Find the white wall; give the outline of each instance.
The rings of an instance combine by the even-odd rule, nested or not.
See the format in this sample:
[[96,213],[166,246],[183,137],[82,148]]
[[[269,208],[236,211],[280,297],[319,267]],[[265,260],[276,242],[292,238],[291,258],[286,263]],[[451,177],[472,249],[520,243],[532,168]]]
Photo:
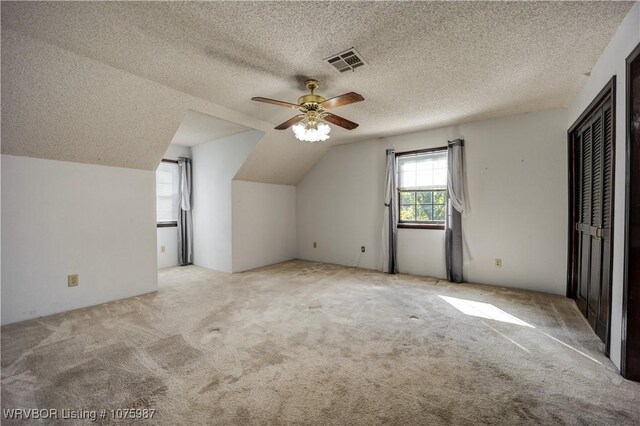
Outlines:
[[178,254],[177,231],[177,227],[157,227],[157,265],[158,269],[178,266]]
[[[177,227],[159,227],[157,230],[157,256],[158,268],[164,268],[176,266],[178,265],[178,254],[177,231]],[[191,151],[190,147],[178,145],[169,145],[167,150],[162,159],[176,160],[181,157],[191,158]],[[164,247],[164,253],[162,250]]]
[[192,209],[194,232],[194,264],[223,272],[232,272],[232,179],[262,136],[262,132],[255,130],[250,130],[192,147],[193,173],[193,205]]
[[[155,172],[148,171],[2,155],[2,284],[2,323],[5,324],[129,297],[157,290],[156,257],[153,252],[156,241],[155,216]],[[79,286],[67,287],[67,275],[79,273]]]
[[[373,269],[377,267],[382,221],[382,189],[384,182],[384,147],[378,140],[367,142],[335,146],[322,158],[297,186],[296,202],[297,206],[297,252],[299,258]],[[362,254],[359,248],[363,245],[367,247],[367,251]],[[317,248],[313,248],[313,242],[317,242]]]
[[611,337],[610,358],[619,369],[621,360],[623,280],[624,264],[624,239],[625,190],[626,118],[626,58],[640,41],[640,4],[636,3],[625,18],[607,47],[591,71],[591,75],[582,89],[571,103],[569,107],[568,119],[566,123],[567,128],[574,122],[610,79],[616,75],[616,93],[615,172],[614,187],[615,192],[613,256]]
[[[379,268],[382,221],[385,149],[394,148],[398,152],[442,146],[449,140],[459,137],[465,138],[472,215],[464,219],[463,226],[474,260],[464,267],[465,279],[469,281],[561,294],[566,293],[566,212],[567,200],[566,109],[551,110],[464,124],[457,126],[332,147],[328,153],[297,186],[297,245],[299,258],[369,268]],[[400,272],[445,278],[444,253],[444,231],[401,229],[397,240]],[[494,267],[494,258],[501,258],[503,263],[501,270]],[[362,245],[366,246],[366,253],[359,251]]]
[[259,183],[243,181],[233,181],[233,249],[233,272],[238,272],[292,259],[296,257],[296,190],[295,186]]

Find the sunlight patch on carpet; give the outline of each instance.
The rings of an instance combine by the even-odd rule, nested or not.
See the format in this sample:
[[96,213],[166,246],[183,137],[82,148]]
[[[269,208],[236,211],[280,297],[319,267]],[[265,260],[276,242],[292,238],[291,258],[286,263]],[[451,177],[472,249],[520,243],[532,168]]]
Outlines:
[[535,328],[535,327],[502,310],[491,304],[452,297],[439,295],[439,297],[463,313],[467,315],[504,322],[526,327]]

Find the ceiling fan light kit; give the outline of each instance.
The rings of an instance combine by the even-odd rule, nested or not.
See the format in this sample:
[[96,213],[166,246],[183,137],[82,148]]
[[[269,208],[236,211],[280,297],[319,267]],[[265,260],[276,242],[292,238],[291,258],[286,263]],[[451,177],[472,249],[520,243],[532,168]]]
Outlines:
[[252,100],[299,110],[302,113],[275,127],[278,130],[282,130],[292,127],[295,137],[301,141],[314,142],[328,140],[331,127],[326,123],[328,122],[344,128],[348,130],[352,130],[359,126],[358,124],[326,111],[329,109],[365,100],[362,96],[354,92],[350,92],[327,100],[323,97],[314,93],[319,86],[318,80],[308,80],[304,83],[311,93],[300,96],[297,104],[260,97],[254,97]]
[[292,128],[295,136],[298,140],[314,143],[312,142],[323,141],[329,139],[330,135],[329,134],[331,129],[330,126],[323,122],[319,122],[314,126],[308,124],[303,122],[295,124]]

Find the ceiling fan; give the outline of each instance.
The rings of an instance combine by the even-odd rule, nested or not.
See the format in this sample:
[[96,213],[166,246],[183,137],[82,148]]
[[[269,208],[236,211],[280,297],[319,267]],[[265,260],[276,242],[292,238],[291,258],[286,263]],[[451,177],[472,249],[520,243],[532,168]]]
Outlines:
[[293,130],[297,139],[310,142],[322,141],[329,138],[330,126],[324,122],[328,122],[344,128],[348,130],[352,130],[358,127],[358,124],[326,111],[338,107],[365,100],[362,96],[354,92],[350,92],[327,100],[323,97],[314,93],[319,86],[319,81],[310,79],[306,81],[305,85],[311,92],[300,97],[297,104],[261,97],[253,97],[252,100],[299,110],[301,113],[274,128],[278,130],[283,130],[293,126]]

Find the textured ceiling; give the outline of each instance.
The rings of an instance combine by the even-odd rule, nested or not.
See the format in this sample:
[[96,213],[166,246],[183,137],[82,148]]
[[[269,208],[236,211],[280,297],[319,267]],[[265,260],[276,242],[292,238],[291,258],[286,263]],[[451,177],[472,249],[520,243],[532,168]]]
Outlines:
[[[630,2],[202,2],[176,2],[158,3],[136,2],[101,3],[95,2],[2,2],[3,39],[5,28],[33,37],[205,101],[212,108],[234,111],[262,123],[277,124],[291,117],[291,111],[249,101],[253,95],[293,101],[302,93],[302,81],[309,76],[321,80],[320,94],[329,97],[353,90],[363,95],[367,101],[335,110],[338,114],[361,124],[359,128],[350,132],[334,127],[331,143],[306,149],[289,134],[268,132],[237,176],[242,179],[295,184],[332,144],[343,143],[468,121],[566,105],[586,79],[584,75],[590,70],[630,7]],[[369,64],[353,73],[339,74],[321,59],[354,46]],[[162,128],[179,126],[171,120],[157,124]],[[151,109],[174,108],[154,105]],[[292,157],[300,161],[284,161]]]
[[224,108],[154,82],[14,32],[2,27],[2,153],[7,154],[104,165],[155,170],[187,111],[192,110],[257,129],[270,129],[269,124],[229,109]]
[[189,110],[184,116],[171,142],[173,144],[185,146],[192,146],[219,138],[250,130],[249,128],[195,111]]

